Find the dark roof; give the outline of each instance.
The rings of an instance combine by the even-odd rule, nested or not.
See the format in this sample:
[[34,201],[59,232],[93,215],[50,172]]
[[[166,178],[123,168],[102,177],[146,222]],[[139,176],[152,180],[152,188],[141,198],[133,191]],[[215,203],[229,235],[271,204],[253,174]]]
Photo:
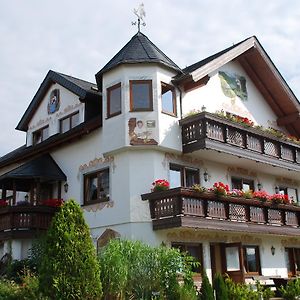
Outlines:
[[0,158],[0,168],[7,166],[13,163],[18,163],[22,162],[26,159],[32,158],[45,153],[49,153],[49,151],[58,147],[62,147],[63,144],[68,144],[72,141],[77,140],[82,137],[88,134],[94,130],[102,126],[102,119],[98,117],[94,117],[96,118],[81,123],[68,131],[64,133],[59,133],[52,135],[47,139],[35,145],[29,146],[24,145],[20,147],[1,157]]
[[43,99],[49,88],[53,83],[57,83],[64,87],[78,96],[82,102],[88,101],[90,99],[94,99],[95,96],[99,95],[100,97],[101,93],[95,90],[97,88],[96,84],[85,81],[71,76],[60,73],[50,70],[43,81],[24,114],[18,124],[16,129],[26,131],[29,122],[35,111]]
[[66,180],[66,176],[53,159],[48,153],[44,155],[27,162],[13,170],[6,173],[0,176],[0,181],[7,179],[27,179],[25,178],[32,179],[37,178],[45,180],[57,180],[64,181]]
[[182,68],[183,74],[179,75],[176,76],[175,79],[180,79],[188,74],[189,74],[201,67],[217,58],[222,55],[238,46],[247,40],[251,38],[252,37],[249,37],[242,41],[229,47],[214,54],[208,57],[189,66],[183,69]]
[[146,63],[158,63],[170,68],[178,72],[182,72],[180,68],[168,57],[142,33],[138,31],[131,39],[111,60],[96,74],[96,78],[100,77],[103,73],[121,64]]

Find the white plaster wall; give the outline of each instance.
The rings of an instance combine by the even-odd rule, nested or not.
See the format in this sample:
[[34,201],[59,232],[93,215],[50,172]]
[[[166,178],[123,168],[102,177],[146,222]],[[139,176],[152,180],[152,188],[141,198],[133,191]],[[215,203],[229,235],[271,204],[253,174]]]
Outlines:
[[[230,62],[210,74],[209,75],[210,79],[206,85],[200,88],[195,89],[185,94],[183,101],[183,114],[186,114],[193,109],[200,110],[203,105],[205,106],[207,111],[214,113],[215,111],[223,109],[224,111],[250,118],[252,120],[257,124],[266,127],[270,126],[274,128],[280,129],[276,123],[277,117],[259,91],[241,66],[238,62]],[[220,80],[218,75],[218,71],[225,71],[231,73],[235,73],[245,77],[246,78],[246,82],[248,94],[248,100],[244,101],[237,97],[235,99],[231,99],[225,96],[222,90]],[[282,127],[281,130],[286,131]]]
[[[84,104],[79,101],[79,97],[60,85],[56,83],[50,87],[28,125],[27,138],[27,146],[32,145],[32,133],[37,130],[46,126],[49,125],[49,136],[50,136],[59,132],[59,120],[79,110],[79,115],[80,123],[84,121]],[[60,89],[60,106],[58,111],[52,114],[48,115],[47,107],[49,100],[51,91],[55,89]]]

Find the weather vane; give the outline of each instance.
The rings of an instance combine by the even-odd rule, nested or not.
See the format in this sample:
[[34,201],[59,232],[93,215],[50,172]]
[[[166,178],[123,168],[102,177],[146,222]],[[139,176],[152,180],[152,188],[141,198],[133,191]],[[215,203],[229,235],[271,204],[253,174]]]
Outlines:
[[[143,18],[147,16],[146,15],[144,8],[144,4],[142,3],[141,3],[138,8],[133,10],[134,14],[138,17],[138,21],[136,22],[132,22],[132,25],[136,25],[137,23],[138,28],[138,32],[140,32],[140,25],[145,26],[146,26],[146,23],[145,23]],[[142,20],[142,24],[141,22]]]

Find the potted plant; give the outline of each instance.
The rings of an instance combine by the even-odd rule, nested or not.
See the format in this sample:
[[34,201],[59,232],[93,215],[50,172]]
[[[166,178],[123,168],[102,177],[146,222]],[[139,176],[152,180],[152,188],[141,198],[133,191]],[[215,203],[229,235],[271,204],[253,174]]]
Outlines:
[[168,181],[164,179],[157,179],[159,180],[155,180],[152,184],[153,188],[152,187],[152,191],[164,191],[169,189],[170,187],[170,185]]
[[256,191],[254,192],[253,193],[253,198],[259,199],[260,201],[265,202],[270,200],[270,195],[265,191]]
[[229,187],[226,183],[226,186],[225,184],[221,182],[217,182],[215,183],[214,184],[212,189],[211,189],[215,194],[217,197],[220,196],[227,196],[225,195],[229,194]]

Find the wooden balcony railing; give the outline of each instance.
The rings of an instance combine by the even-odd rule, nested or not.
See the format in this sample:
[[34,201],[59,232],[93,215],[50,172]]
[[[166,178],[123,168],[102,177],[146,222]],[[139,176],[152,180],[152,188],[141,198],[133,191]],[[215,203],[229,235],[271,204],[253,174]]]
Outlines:
[[141,195],[143,200],[149,200],[150,212],[153,223],[154,230],[161,229],[179,227],[190,227],[208,229],[235,231],[242,231],[259,233],[278,234],[300,236],[300,207],[290,204],[289,205],[281,204],[276,205],[255,199],[246,199],[237,197],[227,196],[216,197],[213,192],[209,192],[199,193],[187,188],[176,188],[170,190],[145,194]]
[[183,152],[188,153],[202,149],[211,149],[236,155],[240,157],[244,157],[295,170],[300,172],[300,145],[284,140],[255,128],[243,126],[207,112],[203,112],[194,116],[188,117],[179,121],[182,128],[182,138]]
[[9,206],[5,207],[0,207],[0,240],[6,239],[10,237],[29,237],[33,235],[38,231],[43,230],[47,230],[55,213],[59,209],[54,207],[40,206]]

